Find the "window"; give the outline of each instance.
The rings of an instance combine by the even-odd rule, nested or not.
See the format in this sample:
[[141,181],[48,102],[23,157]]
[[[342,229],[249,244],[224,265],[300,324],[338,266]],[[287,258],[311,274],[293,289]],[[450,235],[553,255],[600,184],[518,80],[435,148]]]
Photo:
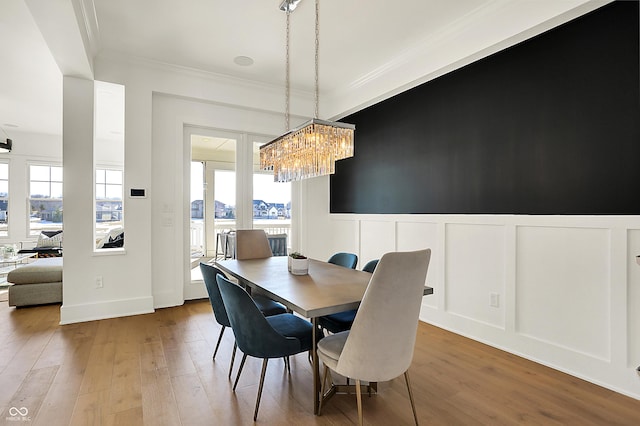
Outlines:
[[94,196],[94,232],[93,237],[96,249],[124,247],[124,205],[123,201],[124,193],[123,169],[124,170],[125,90],[123,85],[98,81],[94,81],[94,108],[95,126],[93,146],[94,154],[95,191]]
[[123,205],[122,170],[96,169],[96,187],[95,191],[96,209],[96,226],[97,234],[99,228],[104,228],[103,235],[111,228],[122,225],[123,214],[122,203]]
[[51,230],[62,229],[63,209],[62,190],[63,192],[63,178],[62,167],[58,166],[44,165],[30,165],[29,173],[30,179],[30,195],[29,199],[30,211],[30,235],[39,235],[42,230]]
[[287,234],[290,240],[291,220],[291,182],[274,182],[274,178],[273,171],[265,171],[260,169],[259,164],[259,148],[265,143],[261,141],[256,141],[257,137],[254,137],[253,148],[253,227],[256,229],[264,229],[266,233],[275,234]]
[[8,170],[9,168],[7,163],[0,163],[0,236],[8,236],[8,197],[9,179]]

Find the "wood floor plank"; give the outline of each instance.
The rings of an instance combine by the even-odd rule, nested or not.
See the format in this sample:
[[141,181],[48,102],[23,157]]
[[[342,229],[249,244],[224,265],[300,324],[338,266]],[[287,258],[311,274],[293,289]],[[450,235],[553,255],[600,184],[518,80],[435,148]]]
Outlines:
[[171,426],[180,424],[180,418],[178,408],[174,394],[170,375],[167,367],[163,368],[143,369],[141,375],[141,385],[143,420],[143,424],[149,426]]
[[2,385],[2,392],[0,392],[0,407],[5,408],[18,390],[33,368],[48,342],[55,331],[53,327],[45,328],[37,326],[33,334],[23,334],[25,342],[9,361],[6,367],[0,374],[0,382]]
[[108,416],[106,420],[103,424],[105,426],[132,426],[139,425],[143,424],[143,411],[141,406],[127,410],[115,413]]
[[20,387],[6,406],[7,407],[0,415],[0,419],[5,419],[12,416],[9,410],[13,407],[21,409],[26,409],[27,415],[31,420],[37,416],[43,401],[57,372],[58,367],[47,367],[43,368],[30,370]]
[[135,408],[142,408],[142,402],[140,360],[138,357],[116,361],[114,365],[110,389],[110,413],[117,413]]
[[72,415],[69,425],[74,426],[102,425],[109,415],[109,390],[100,390],[95,392],[79,394]]
[[58,371],[44,400],[40,411],[33,424],[47,426],[64,426],[70,423],[72,415],[89,360],[94,336],[86,332],[95,329],[90,322],[81,327],[67,328],[61,328],[69,338],[66,342],[64,356],[59,367]]
[[94,342],[81,387],[80,394],[93,393],[104,390],[109,390],[111,385],[115,353],[115,347],[114,343],[100,343]]
[[173,389],[177,404],[181,422],[185,425],[209,425],[213,423],[216,418],[215,413],[210,404],[203,386],[198,375],[194,373],[171,377],[171,384]]
[[[234,338],[230,329],[225,335],[215,361],[212,354],[220,329],[214,318],[208,300],[188,302],[179,307],[160,309],[153,314],[59,326],[59,305],[17,309],[0,304],[0,336],[11,344],[2,346],[0,364],[0,407],[6,411],[12,406],[28,407],[32,424],[45,426],[82,425],[146,425],[251,424],[262,361],[249,358],[236,392],[227,376]],[[421,322],[419,326],[414,358],[410,372],[420,423],[432,425],[599,425],[640,425],[640,401],[633,399],[541,365]],[[286,372],[281,359],[270,360],[257,424],[342,425],[357,423],[356,395],[337,395],[326,403],[321,416],[313,416],[311,392],[312,371],[306,355],[301,354],[291,358],[291,373]],[[362,398],[366,425],[413,424],[413,418],[404,381],[402,377],[380,384],[376,395]],[[4,412],[0,418],[0,424],[7,419]]]

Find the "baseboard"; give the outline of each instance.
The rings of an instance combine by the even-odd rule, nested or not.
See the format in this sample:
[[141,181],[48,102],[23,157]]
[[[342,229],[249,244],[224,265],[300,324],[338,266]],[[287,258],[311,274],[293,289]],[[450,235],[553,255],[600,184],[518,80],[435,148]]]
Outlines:
[[63,303],[60,310],[60,325],[97,320],[150,313],[154,312],[153,301],[153,297],[140,297],[142,298],[125,299],[101,302],[76,305],[67,305]]
[[196,280],[185,284],[184,289],[184,300],[191,300],[204,298],[208,298],[208,294],[205,286],[203,280]]

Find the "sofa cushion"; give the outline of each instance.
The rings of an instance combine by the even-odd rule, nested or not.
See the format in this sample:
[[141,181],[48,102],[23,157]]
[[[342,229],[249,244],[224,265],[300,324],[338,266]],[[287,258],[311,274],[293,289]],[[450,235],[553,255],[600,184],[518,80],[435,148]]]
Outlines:
[[10,272],[7,276],[7,282],[11,283],[15,285],[39,283],[62,282],[63,270],[63,258],[59,257],[49,258],[38,259],[31,263],[24,266],[20,266]]

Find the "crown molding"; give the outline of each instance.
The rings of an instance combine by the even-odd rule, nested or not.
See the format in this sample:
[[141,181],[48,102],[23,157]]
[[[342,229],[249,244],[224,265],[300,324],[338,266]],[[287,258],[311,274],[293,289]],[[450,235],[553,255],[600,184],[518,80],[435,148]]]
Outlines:
[[[197,78],[213,81],[222,84],[235,86],[253,90],[282,93],[284,97],[285,86],[277,84],[268,83],[256,80],[242,78],[227,74],[204,70],[160,61],[138,56],[127,55],[120,52],[108,49],[101,49],[98,56],[102,59],[108,62],[118,62],[138,67],[142,67],[160,72],[164,72],[172,74]],[[314,96],[313,92],[297,89],[291,89],[291,94],[302,99],[308,99],[313,100]]]
[[94,0],[72,0],[81,32],[86,40],[87,49],[93,59],[97,55],[99,48],[99,25],[98,23]]
[[[521,22],[510,25],[497,25],[502,22],[510,22],[507,18],[517,16],[512,10],[518,5],[508,0],[493,0],[461,17],[442,30],[432,34],[400,52],[395,57],[356,79],[336,88],[324,96],[324,101],[334,118],[342,117],[438,77],[521,42],[605,5],[614,0],[578,0],[549,3],[549,8],[543,11],[539,9],[540,4],[532,4],[540,12],[535,16],[520,16]],[[528,26],[523,25],[523,21],[528,22]]]

